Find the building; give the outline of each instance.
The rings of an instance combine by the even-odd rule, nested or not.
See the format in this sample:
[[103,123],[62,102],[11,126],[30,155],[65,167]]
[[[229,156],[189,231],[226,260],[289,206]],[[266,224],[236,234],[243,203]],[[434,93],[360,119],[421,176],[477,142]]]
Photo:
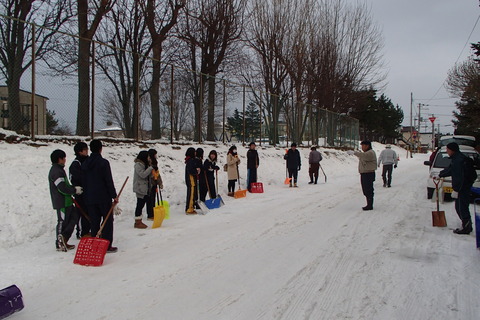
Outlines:
[[[48,98],[40,95],[35,95],[34,118],[34,135],[43,135],[47,134],[46,118],[47,112],[46,106]],[[21,111],[24,121],[23,133],[30,133],[31,127],[31,116],[32,112],[31,107],[31,92],[20,90],[20,101]],[[9,118],[8,95],[8,86],[0,86],[0,128],[11,130],[10,118]]]

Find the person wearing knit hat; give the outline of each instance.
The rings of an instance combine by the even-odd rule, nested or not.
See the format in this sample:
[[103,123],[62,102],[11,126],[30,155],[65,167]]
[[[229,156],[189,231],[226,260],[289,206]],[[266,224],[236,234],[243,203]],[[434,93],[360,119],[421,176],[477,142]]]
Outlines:
[[397,168],[398,159],[397,154],[391,149],[391,145],[389,143],[384,147],[387,149],[382,150],[378,159],[378,168],[383,161],[382,180],[383,178],[383,187],[391,187],[392,177],[393,168]]
[[[446,151],[451,160],[450,165],[438,174],[439,178],[451,176],[452,178],[452,186],[453,190],[451,197],[455,199],[455,209],[462,222],[462,228],[456,228],[453,232],[457,234],[469,234],[473,231],[471,217],[469,209],[470,195],[470,190],[472,185],[476,178],[476,172],[473,170],[475,177],[469,176],[467,166],[469,162],[467,159],[468,157],[459,151],[459,144],[454,142],[447,144]],[[471,165],[473,168],[473,162]]]

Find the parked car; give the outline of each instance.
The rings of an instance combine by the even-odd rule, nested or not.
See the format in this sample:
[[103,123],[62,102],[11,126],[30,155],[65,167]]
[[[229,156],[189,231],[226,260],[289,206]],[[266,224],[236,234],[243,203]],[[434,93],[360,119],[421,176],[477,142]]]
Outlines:
[[[427,198],[430,199],[432,198],[435,191],[435,185],[431,176],[436,175],[438,176],[439,172],[449,166],[451,161],[446,151],[446,146],[443,146],[438,150],[432,163],[429,161],[425,161],[424,164],[430,166],[429,172],[429,176],[427,180]],[[477,172],[477,179],[472,187],[480,188],[480,156],[478,152],[471,146],[463,145],[459,145],[460,151],[465,155],[473,159],[474,161],[475,168]],[[451,180],[451,177],[445,177],[443,181],[442,187],[442,191],[444,196],[444,200],[451,199],[451,193],[453,192]]]
[[438,145],[441,147],[445,146],[450,143],[453,142],[457,143],[460,147],[460,145],[464,145],[468,146],[475,147],[476,143],[476,141],[475,137],[471,136],[461,135],[447,135],[440,137]]

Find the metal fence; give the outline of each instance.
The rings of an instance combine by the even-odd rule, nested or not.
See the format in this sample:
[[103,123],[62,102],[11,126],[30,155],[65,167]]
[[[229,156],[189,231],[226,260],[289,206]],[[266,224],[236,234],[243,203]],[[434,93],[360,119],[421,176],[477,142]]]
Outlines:
[[[63,136],[77,135],[85,139],[99,136],[129,139],[139,141],[160,140],[172,143],[187,141],[216,141],[226,143],[256,141],[260,144],[285,145],[294,141],[299,144],[338,147],[355,147],[359,139],[359,121],[351,117],[326,110],[318,106],[305,104],[290,97],[278,96],[225,79],[210,77],[176,66],[162,63],[159,89],[153,93],[150,87],[153,59],[97,42],[91,42],[89,92],[81,93],[75,61],[77,54],[75,45],[79,37],[58,32],[56,40],[63,51],[71,47],[71,52],[61,52],[64,58],[71,55],[71,67],[57,62],[53,52],[45,54],[43,59],[36,60],[34,44],[25,55],[24,62],[31,61],[29,66],[23,73],[15,75],[19,80],[17,86],[0,77],[0,127],[38,139],[54,135]],[[126,62],[122,69],[113,63],[116,55]],[[236,127],[228,126],[228,118],[236,116],[239,123]],[[79,100],[90,103],[84,112],[79,112]],[[152,108],[152,96],[158,95],[159,109]],[[38,26],[26,24],[33,35]],[[79,117],[88,120],[80,123]]]

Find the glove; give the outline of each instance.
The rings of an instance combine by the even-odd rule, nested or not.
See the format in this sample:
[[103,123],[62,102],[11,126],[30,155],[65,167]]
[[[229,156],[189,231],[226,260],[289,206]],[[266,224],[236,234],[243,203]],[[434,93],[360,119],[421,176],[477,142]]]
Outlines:
[[394,165],[394,168],[397,168],[397,165]]
[[349,155],[354,155],[354,151],[352,150],[348,150],[347,153]]
[[122,213],[122,209],[118,206],[115,206],[113,211],[114,215],[118,216],[119,215]]
[[457,199],[458,197],[458,192],[454,191],[451,193],[451,198],[453,199]]
[[75,194],[77,195],[81,195],[83,192],[83,188],[80,186],[75,186]]

